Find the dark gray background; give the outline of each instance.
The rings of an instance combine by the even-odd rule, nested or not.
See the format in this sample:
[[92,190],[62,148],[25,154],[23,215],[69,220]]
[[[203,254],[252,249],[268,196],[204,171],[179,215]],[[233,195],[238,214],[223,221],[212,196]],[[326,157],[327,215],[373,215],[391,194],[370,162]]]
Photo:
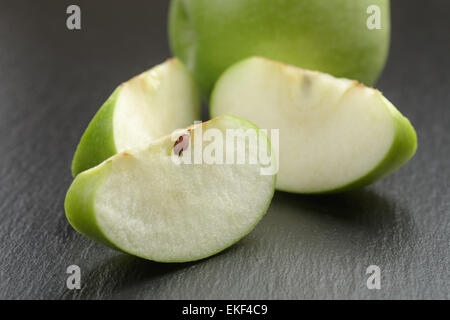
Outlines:
[[[70,163],[79,138],[92,116],[119,83],[162,61],[170,55],[166,37],[167,1],[0,1],[0,298],[147,298],[151,299],[182,298],[279,298],[283,299],[322,298],[450,298],[449,266],[450,162],[450,3],[444,0],[424,1],[392,0],[392,37],[389,61],[377,86],[413,123],[418,133],[419,149],[413,160],[395,174],[363,190],[332,196],[303,196],[277,192],[267,215],[252,233],[236,245],[216,256],[199,262],[182,264],[157,264],[114,251],[88,240],[74,231],[65,219],[63,204],[66,191],[71,182]],[[66,30],[66,7],[74,2],[82,7],[82,31]],[[72,264],[80,265],[82,273],[82,289],[77,291],[66,290],[66,267]],[[365,270],[371,264],[380,265],[382,273],[382,290],[367,290]]]

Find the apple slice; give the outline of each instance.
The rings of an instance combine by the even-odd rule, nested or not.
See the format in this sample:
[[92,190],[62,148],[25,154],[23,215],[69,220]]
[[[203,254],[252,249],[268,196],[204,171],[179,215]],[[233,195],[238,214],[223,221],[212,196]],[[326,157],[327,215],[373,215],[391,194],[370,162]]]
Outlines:
[[196,131],[200,129],[204,132],[213,129],[222,133],[230,129],[255,130],[265,142],[258,148],[245,147],[246,157],[255,156],[256,149],[271,155],[270,143],[267,137],[248,121],[232,116],[223,116],[201,124],[197,124],[183,131],[175,131],[172,135],[161,138],[144,148],[137,148],[117,154],[99,165],[77,175],[66,196],[65,205],[67,219],[76,230],[94,240],[131,254],[151,260],[163,262],[186,262],[204,258],[214,254],[230,246],[251,231],[267,210],[274,192],[275,184],[275,175],[261,175],[261,169],[265,166],[257,162],[252,164],[248,161],[243,164],[199,164],[177,163],[172,157],[181,159],[182,154],[191,154],[198,144],[205,153],[210,144],[199,144],[196,139]]
[[216,83],[210,102],[210,115],[215,116],[225,113],[233,114],[248,119],[260,127],[270,129],[279,129],[279,169],[277,181],[277,189],[297,193],[320,193],[341,191],[366,185],[384,176],[398,168],[410,159],[415,152],[417,145],[416,133],[410,123],[379,91],[364,86],[356,81],[335,78],[327,74],[305,70],[278,62],[259,57],[253,57],[242,61],[229,68]]
[[198,89],[189,72],[178,59],[171,59],[143,73],[120,85],[103,105],[92,120],[82,137],[75,154],[72,164],[72,172],[73,176],[100,163],[111,156],[126,149],[133,147],[144,146],[155,139],[168,134],[176,129],[188,126],[201,118],[201,103]]

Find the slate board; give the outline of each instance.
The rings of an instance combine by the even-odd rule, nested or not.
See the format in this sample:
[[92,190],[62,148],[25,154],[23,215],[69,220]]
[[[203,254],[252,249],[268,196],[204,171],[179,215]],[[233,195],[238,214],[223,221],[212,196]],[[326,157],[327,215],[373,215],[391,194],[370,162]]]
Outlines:
[[[418,152],[411,162],[393,175],[365,189],[335,196],[304,196],[277,192],[267,215],[249,236],[221,254],[199,262],[182,264],[157,264],[117,252],[88,240],[74,231],[65,219],[63,205],[65,193],[71,182],[70,169],[71,158],[82,132],[97,109],[119,83],[162,61],[170,55],[166,37],[167,1],[26,1],[0,1],[0,298],[77,299],[97,298],[194,299],[234,299],[375,298],[427,298],[448,299],[450,290],[449,272],[450,144],[450,3],[442,1],[392,1],[392,46],[387,66],[377,86],[410,119],[417,129],[419,144]],[[82,7],[82,30],[74,32],[65,29],[66,7],[74,2]],[[66,287],[66,267],[73,264],[80,266],[82,274],[82,289],[70,291]],[[366,268],[373,264],[381,267],[381,290],[369,290],[366,286]]]

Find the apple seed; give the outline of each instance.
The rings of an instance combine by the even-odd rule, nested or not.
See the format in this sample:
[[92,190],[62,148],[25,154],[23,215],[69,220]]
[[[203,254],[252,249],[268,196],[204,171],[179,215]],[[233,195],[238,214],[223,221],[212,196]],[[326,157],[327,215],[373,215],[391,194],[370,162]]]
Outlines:
[[183,151],[187,149],[189,144],[189,140],[190,136],[189,131],[188,132],[180,136],[176,141],[174,145],[174,153],[181,157]]

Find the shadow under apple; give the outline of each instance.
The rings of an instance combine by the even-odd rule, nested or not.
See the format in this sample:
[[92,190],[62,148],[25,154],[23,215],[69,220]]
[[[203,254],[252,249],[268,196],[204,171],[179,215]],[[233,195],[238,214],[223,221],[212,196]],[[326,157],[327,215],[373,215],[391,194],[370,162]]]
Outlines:
[[[273,227],[277,225],[278,232],[283,232],[291,237],[290,243],[297,241],[305,246],[314,247],[319,247],[323,254],[328,249],[342,249],[342,253],[351,250],[365,251],[372,257],[391,255],[395,258],[400,256],[405,249],[405,244],[413,244],[416,234],[416,228],[407,209],[404,205],[382,192],[378,191],[372,187],[337,194],[323,195],[301,195],[282,192],[276,192],[266,222]],[[265,230],[266,235],[270,230]]]
[[[268,284],[278,278],[277,274],[296,273],[307,290],[310,285],[309,296],[314,297],[315,288],[319,283],[317,279],[322,278],[325,269],[330,268],[337,277],[340,272],[353,274],[356,279],[364,276],[366,267],[373,263],[388,268],[399,261],[407,266],[409,258],[404,244],[412,246],[415,240],[415,227],[406,209],[387,196],[369,188],[360,190],[334,195],[308,196],[277,192],[267,214],[253,232],[233,246],[210,258],[188,263],[157,263],[121,253],[115,255],[96,267],[84,278],[81,291],[71,293],[67,298],[75,298],[80,297],[93,299],[105,297],[126,299],[130,297],[147,299],[176,296],[178,288],[188,288],[193,280],[206,287],[235,289],[230,283],[241,281],[248,286],[260,281],[260,273],[269,268],[273,274],[266,280]],[[334,277],[321,283],[326,286],[334,282]],[[364,284],[363,280],[354,282]],[[239,263],[239,268],[232,266]],[[171,289],[165,286],[176,286]],[[217,274],[218,270],[224,275]]]
[[143,259],[125,253],[119,252],[96,267],[82,279],[82,285],[81,290],[69,291],[64,298],[69,299],[76,299],[81,296],[84,299],[102,299],[106,297],[113,298],[126,299],[131,296],[134,297],[142,295],[142,298],[148,299],[152,299],[151,290],[145,290],[147,284],[152,286],[156,283],[161,283],[161,279],[172,274],[186,270],[215,259],[227,259],[226,256],[241,247],[243,243],[240,242],[224,250],[213,256],[203,259],[191,262],[179,263],[161,263]]

